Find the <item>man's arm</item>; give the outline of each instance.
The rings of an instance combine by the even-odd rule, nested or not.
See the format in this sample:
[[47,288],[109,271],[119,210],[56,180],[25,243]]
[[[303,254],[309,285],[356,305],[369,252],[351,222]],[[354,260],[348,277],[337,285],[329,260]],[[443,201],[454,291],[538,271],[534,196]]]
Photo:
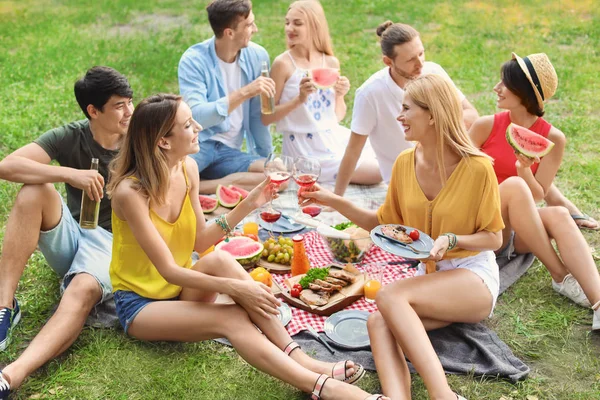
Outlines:
[[465,123],[467,131],[468,130],[469,130],[471,126],[479,117],[478,113],[474,106],[465,98],[462,102],[463,114],[463,119]]
[[63,182],[86,191],[91,198],[98,201],[102,198],[103,194],[104,179],[96,170],[80,170],[67,167],[50,165],[49,164],[52,159],[42,147],[36,143],[31,143],[13,152],[0,162],[0,179],[18,183],[29,184],[39,184]]
[[203,63],[199,59],[195,59],[185,53],[179,64],[178,71],[178,77],[181,94],[191,108],[194,119],[198,122],[205,128],[209,128],[223,122],[231,112],[241,105],[244,101],[248,100],[262,93],[274,95],[274,84],[270,78],[266,77],[260,77],[249,84],[231,93],[214,101],[208,101],[208,91],[206,81],[206,70],[202,70]]
[[334,193],[340,196],[343,196],[347,187],[356,168],[357,163],[360,157],[368,137],[367,135],[362,135],[352,132],[338,171]]

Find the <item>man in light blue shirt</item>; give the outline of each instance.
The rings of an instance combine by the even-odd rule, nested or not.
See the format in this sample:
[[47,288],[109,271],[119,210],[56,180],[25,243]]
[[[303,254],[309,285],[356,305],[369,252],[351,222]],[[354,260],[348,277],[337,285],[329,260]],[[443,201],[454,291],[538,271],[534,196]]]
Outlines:
[[[260,93],[275,96],[275,84],[271,78],[261,76],[262,62],[269,64],[269,55],[264,48],[250,41],[257,29],[249,0],[215,0],[207,6],[208,17],[215,36],[191,47],[183,55],[178,66],[178,76],[181,94],[191,108],[194,119],[204,128],[200,133],[200,151],[191,157],[198,163],[201,178],[200,193],[214,193],[218,184],[232,184],[250,190],[264,179],[264,159],[272,150],[272,142],[269,130],[261,121]],[[240,151],[245,136],[248,152]]]

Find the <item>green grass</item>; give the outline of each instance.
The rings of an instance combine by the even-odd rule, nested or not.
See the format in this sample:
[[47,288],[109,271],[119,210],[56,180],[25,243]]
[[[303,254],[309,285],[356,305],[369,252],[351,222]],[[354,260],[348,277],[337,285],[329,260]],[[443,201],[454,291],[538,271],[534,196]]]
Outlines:
[[[496,111],[492,86],[499,80],[499,68],[513,50],[522,56],[536,52],[547,52],[556,67],[560,82],[558,92],[547,108],[547,119],[566,133],[569,141],[557,182],[562,191],[586,212],[600,217],[600,161],[596,155],[600,150],[600,114],[598,110],[597,78],[600,74],[600,12],[594,0],[530,1],[435,1],[401,2],[389,0],[328,0],[324,2],[338,58],[353,87],[348,98],[350,111],[354,91],[366,78],[383,66],[374,30],[379,23],[388,19],[409,23],[421,32],[429,60],[440,62],[482,115]],[[204,9],[205,1],[178,0],[116,1],[34,0],[0,2],[0,158],[30,141],[48,129],[82,117],[73,96],[73,82],[93,65],[111,65],[129,77],[135,92],[135,102],[154,92],[177,92],[177,62],[187,47],[211,35]],[[305,395],[251,368],[230,349],[211,342],[196,344],[144,344],[128,338],[121,331],[86,329],[70,350],[35,373],[18,392],[15,398],[95,399],[100,398],[123,399],[205,398],[224,399],[302,399]],[[476,378],[468,376],[449,377],[451,386],[470,399],[600,399],[600,335],[590,335],[591,312],[573,305],[552,291],[548,272],[537,262],[527,275],[499,299],[494,318],[487,322],[532,369],[529,379],[514,385],[502,380]],[[25,315],[7,352],[0,354],[0,367],[15,359],[47,319],[59,298],[58,283],[40,255],[33,255],[17,292]],[[289,1],[255,0],[254,5],[259,31],[254,40],[267,48],[272,58],[284,50],[283,20]],[[0,240],[18,186],[0,181]],[[370,374],[361,387],[373,391],[380,389],[376,374]],[[422,381],[414,376],[414,399],[426,399]],[[591,247],[600,248],[598,233],[585,233]]]

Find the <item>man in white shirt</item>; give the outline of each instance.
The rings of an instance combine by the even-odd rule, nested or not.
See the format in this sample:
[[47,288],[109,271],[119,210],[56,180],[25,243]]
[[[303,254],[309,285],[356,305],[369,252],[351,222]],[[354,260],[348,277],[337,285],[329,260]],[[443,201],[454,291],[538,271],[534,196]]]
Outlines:
[[[425,74],[439,74],[452,81],[443,68],[434,62],[425,62],[423,45],[417,31],[408,25],[388,21],[378,26],[377,33],[381,38],[381,45],[385,67],[371,76],[356,92],[351,127],[352,133],[340,166],[335,188],[335,194],[343,195],[368,138],[377,157],[383,179],[388,184],[393,164],[400,152],[414,145],[405,140],[402,125],[396,120],[401,111],[405,87],[409,81]],[[477,111],[457,88],[462,103],[465,123],[468,128],[478,116]]]

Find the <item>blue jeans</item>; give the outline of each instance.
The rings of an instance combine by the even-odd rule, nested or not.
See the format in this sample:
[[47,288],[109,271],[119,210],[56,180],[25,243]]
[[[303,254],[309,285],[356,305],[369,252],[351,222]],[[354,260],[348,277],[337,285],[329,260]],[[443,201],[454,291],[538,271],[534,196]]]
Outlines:
[[61,293],[65,290],[75,275],[85,272],[95,278],[102,290],[102,302],[112,297],[112,287],[109,272],[112,250],[112,234],[101,227],[93,229],[82,229],[72,215],[61,196],[62,208],[62,215],[58,225],[48,231],[41,231],[38,246],[50,267],[62,278]]
[[231,174],[238,172],[247,172],[251,164],[262,157],[246,153],[228,146],[219,141],[211,140],[207,140],[200,143],[200,152],[190,155],[197,163],[201,178],[208,180],[219,179]]
[[129,327],[135,318],[144,307],[156,301],[169,301],[178,300],[178,296],[170,299],[162,300],[152,299],[141,296],[132,291],[125,291],[117,290],[114,295],[116,310],[119,320],[126,334],[128,334]]

